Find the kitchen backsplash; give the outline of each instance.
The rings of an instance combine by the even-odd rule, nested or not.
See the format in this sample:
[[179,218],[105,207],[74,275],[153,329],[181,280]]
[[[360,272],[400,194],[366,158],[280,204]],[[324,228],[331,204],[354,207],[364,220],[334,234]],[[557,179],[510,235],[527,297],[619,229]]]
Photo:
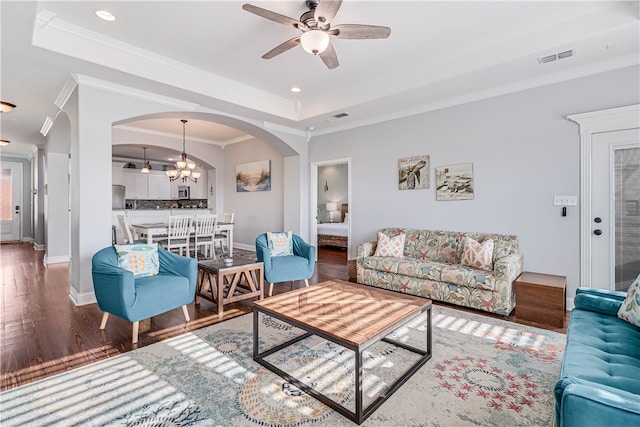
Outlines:
[[171,200],[151,200],[129,199],[125,199],[125,209],[143,210],[164,209],[168,209],[184,208],[186,209],[195,208],[208,209],[208,199]]

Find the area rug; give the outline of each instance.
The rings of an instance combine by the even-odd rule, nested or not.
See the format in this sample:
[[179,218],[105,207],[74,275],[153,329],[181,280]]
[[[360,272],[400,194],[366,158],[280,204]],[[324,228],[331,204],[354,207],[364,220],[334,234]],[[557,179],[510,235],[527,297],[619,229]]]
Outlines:
[[[252,358],[252,315],[248,314],[24,386],[0,394],[0,426],[70,425],[173,426],[350,426],[355,424],[254,362]],[[564,335],[444,307],[433,306],[433,357],[361,425],[370,426],[550,426],[553,418],[553,386],[559,374],[565,339]],[[350,351],[316,337],[311,337],[272,356],[272,361],[346,406],[353,405],[353,365]],[[364,387],[368,397],[382,393],[409,356],[400,348],[383,343],[372,347],[364,355]],[[299,330],[267,316],[260,316],[261,347],[274,345],[299,334]],[[398,332],[409,338],[425,335],[423,323],[418,321]]]

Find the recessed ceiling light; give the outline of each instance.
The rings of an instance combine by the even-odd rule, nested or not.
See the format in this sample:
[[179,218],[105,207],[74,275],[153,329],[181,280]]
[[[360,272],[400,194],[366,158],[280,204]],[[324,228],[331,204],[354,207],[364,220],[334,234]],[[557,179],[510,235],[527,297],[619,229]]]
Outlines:
[[106,10],[96,10],[95,13],[98,17],[106,21],[107,21],[111,22],[116,20],[116,18],[113,14]]
[[301,90],[299,87],[295,86],[291,88],[290,91],[294,93],[298,93],[302,91]]

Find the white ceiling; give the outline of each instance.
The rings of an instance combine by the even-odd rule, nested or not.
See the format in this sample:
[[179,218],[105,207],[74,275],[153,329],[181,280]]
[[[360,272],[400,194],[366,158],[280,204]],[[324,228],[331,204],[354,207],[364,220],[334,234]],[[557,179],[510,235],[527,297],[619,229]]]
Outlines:
[[[1,99],[17,104],[18,108],[1,116],[1,138],[13,141],[2,154],[18,153],[45,142],[39,131],[46,117],[54,118],[57,111],[55,101],[71,73],[145,90],[227,113],[263,121],[316,135],[610,70],[640,64],[638,1],[555,1],[547,2],[375,1],[345,0],[333,22],[391,26],[391,37],[378,40],[332,40],[341,65],[335,70],[328,70],[321,61],[297,47],[267,61],[260,58],[262,54],[298,34],[297,30],[245,12],[241,7],[245,1],[137,1],[1,2]],[[223,146],[247,137],[240,131],[195,121],[188,124],[187,137]],[[145,132],[158,132],[182,138],[180,116],[173,120],[149,120],[122,125]],[[307,7],[300,1],[253,1],[249,3],[298,19]],[[573,49],[575,56],[541,65],[537,58]],[[101,7],[112,12],[118,19],[111,23],[100,20],[93,13]],[[350,116],[336,120],[334,114],[347,112]],[[296,95],[289,90],[294,85],[303,90]]]

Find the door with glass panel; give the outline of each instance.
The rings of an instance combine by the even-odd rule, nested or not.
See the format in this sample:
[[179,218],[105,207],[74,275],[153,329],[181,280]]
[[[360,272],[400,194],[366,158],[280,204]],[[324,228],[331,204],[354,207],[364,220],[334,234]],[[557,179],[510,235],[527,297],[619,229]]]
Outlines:
[[599,133],[593,135],[591,148],[592,152],[591,243],[591,270],[593,287],[625,291],[640,273],[640,128],[620,131]]
[[0,241],[3,242],[21,240],[21,217],[22,195],[21,191],[22,185],[22,163],[2,162],[0,164]]

